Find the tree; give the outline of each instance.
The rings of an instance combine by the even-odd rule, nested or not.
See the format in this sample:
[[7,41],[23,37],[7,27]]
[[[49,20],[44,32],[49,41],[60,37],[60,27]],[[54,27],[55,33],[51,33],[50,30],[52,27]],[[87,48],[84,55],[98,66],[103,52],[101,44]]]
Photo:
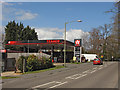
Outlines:
[[[9,40],[10,41],[16,41],[31,40],[38,40],[38,39],[37,32],[36,34],[34,27],[32,30],[31,27],[28,26],[24,28],[23,24],[20,22],[20,26],[19,23],[14,22],[16,21],[11,21],[9,22],[8,23],[5,28],[5,44],[7,44]],[[15,47],[11,46],[5,46],[6,50],[8,48],[14,50],[18,50],[21,48],[18,46],[13,46]]]
[[107,13],[111,13],[109,12],[113,13],[113,18],[112,16],[113,21],[112,26],[112,32],[110,36],[111,44],[112,51],[111,49],[112,53],[111,56],[114,56],[116,58],[120,57],[120,46],[119,48],[120,42],[120,1],[116,3],[115,2],[114,8],[110,9],[112,10],[107,11]]
[[101,33],[100,35],[100,30],[96,28],[93,28],[91,32],[88,33],[90,33],[89,42],[90,47],[89,52],[94,53],[99,53],[100,52],[99,47],[101,44],[101,35],[100,37]]
[[112,17],[113,21],[111,24],[104,24],[104,26],[100,26],[97,28],[92,29],[91,33],[90,31],[89,42],[89,53],[95,53],[100,54],[100,53],[105,55],[106,57],[104,58],[111,59],[112,56],[116,57],[114,58],[120,57],[120,46],[119,48],[120,42],[120,1],[116,3],[115,4],[114,8],[109,10],[110,11],[105,11],[108,13],[112,12],[114,16]]
[[89,53],[95,53],[99,55],[103,54],[104,56],[108,56],[108,51],[109,53],[108,49],[108,45],[110,45],[109,42],[108,37],[110,40],[111,30],[111,25],[107,24],[104,24],[104,26],[100,26],[97,28],[93,28],[91,32],[89,32],[90,34],[89,38],[89,42],[90,48],[89,49]]
[[28,25],[27,27],[23,29],[22,34],[21,36],[22,40],[38,40],[38,37],[36,31],[35,33],[35,29],[31,29]]
[[101,39],[101,45],[100,45],[102,48],[102,54],[106,57],[104,58],[108,58],[108,56],[109,56],[111,51],[108,51],[112,48],[108,48],[111,46],[110,40],[111,30],[112,28],[110,24],[104,24],[104,26],[100,26],[98,27],[100,31],[101,35],[100,33]]

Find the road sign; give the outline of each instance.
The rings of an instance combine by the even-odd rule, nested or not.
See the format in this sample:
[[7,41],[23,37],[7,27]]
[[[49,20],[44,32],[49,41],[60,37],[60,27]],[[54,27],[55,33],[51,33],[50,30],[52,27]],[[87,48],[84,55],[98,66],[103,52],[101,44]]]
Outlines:
[[103,55],[101,55],[101,58],[103,58]]
[[81,45],[81,39],[74,39],[74,44],[76,47],[80,47]]

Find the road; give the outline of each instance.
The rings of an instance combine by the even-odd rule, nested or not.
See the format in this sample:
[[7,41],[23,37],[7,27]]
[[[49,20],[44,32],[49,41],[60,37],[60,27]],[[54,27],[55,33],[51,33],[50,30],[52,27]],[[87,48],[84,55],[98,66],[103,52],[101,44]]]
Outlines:
[[28,88],[28,90],[33,89],[42,88],[47,90],[53,88],[118,88],[118,62],[104,62],[104,64],[102,65],[93,65],[92,63],[74,64],[67,64],[67,67],[65,68],[58,69],[44,72],[32,74],[21,75],[20,78],[13,79],[9,79],[7,80],[3,79],[3,83],[2,88]]

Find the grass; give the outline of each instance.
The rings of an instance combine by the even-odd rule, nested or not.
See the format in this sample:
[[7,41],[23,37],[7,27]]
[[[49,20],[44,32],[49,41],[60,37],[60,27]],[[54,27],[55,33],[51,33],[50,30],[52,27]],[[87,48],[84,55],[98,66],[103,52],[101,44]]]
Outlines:
[[12,76],[0,76],[1,79],[10,79],[14,78],[18,78],[20,77]]
[[29,71],[22,74],[29,74],[36,73],[43,72],[47,71],[52,70],[63,68],[65,67],[63,66],[57,65],[59,66],[54,66],[56,67],[46,69],[34,71]]

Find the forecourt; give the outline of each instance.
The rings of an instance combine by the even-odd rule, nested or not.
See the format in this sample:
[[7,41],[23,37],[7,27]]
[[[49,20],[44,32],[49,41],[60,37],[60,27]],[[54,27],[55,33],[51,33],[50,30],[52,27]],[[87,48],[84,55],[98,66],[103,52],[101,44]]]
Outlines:
[[67,64],[67,67],[65,68],[58,69],[44,72],[31,74],[21,75],[20,78],[11,79],[7,80],[3,79],[3,88],[27,88],[28,90],[33,89],[41,88],[45,89],[58,88],[118,88],[118,62],[104,62],[104,64],[102,65],[93,65],[92,62],[91,63],[75,64]]

